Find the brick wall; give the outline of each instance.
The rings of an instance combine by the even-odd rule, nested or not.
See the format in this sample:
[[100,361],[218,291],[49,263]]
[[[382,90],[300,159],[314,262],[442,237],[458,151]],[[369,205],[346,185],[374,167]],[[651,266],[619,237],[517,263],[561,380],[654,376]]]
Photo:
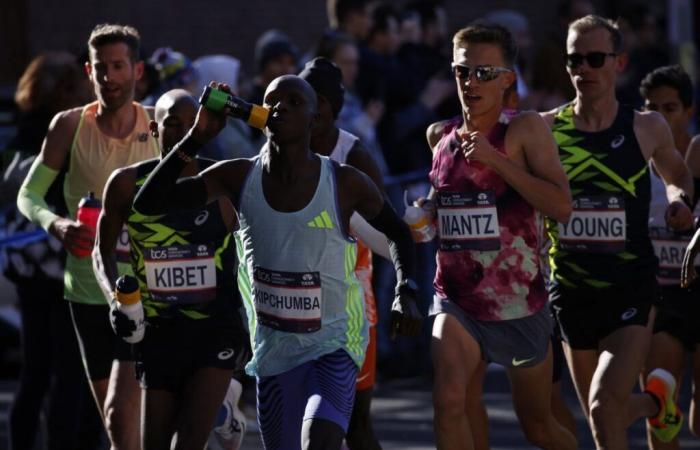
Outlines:
[[[250,75],[255,40],[266,29],[275,27],[287,32],[302,50],[310,48],[327,24],[325,10],[325,0],[262,0],[252,1],[228,0],[191,1],[175,0],[123,0],[116,2],[81,0],[9,0],[10,9],[25,9],[26,23],[13,23],[12,27],[0,30],[0,56],[13,55],[10,65],[0,65],[0,82],[12,82],[23,69],[21,63],[42,50],[53,49],[79,50],[84,44],[93,26],[101,22],[118,22],[132,24],[142,33],[144,48],[150,51],[161,46],[170,46],[192,57],[215,53],[229,53],[242,60],[244,70]],[[445,5],[449,15],[451,28],[455,29],[490,10],[510,7],[524,12],[530,19],[533,34],[537,37],[547,33],[554,25],[556,0],[495,0],[485,1],[445,0]],[[394,1],[398,6],[404,2]]]

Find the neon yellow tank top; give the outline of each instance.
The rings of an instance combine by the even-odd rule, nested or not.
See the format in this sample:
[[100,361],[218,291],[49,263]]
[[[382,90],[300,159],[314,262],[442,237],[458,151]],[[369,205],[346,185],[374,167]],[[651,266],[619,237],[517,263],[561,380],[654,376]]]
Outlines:
[[[75,221],[79,200],[90,191],[94,192],[96,198],[101,199],[106,182],[114,170],[142,161],[157,157],[159,153],[158,144],[150,135],[148,126],[150,119],[145,109],[137,103],[133,104],[137,112],[137,119],[133,130],[126,138],[118,139],[104,135],[99,129],[96,122],[98,102],[85,105],[82,111],[80,121],[75,133],[71,147],[69,165],[65,178],[63,191],[70,218]],[[88,257],[79,259],[68,253],[64,278],[64,295],[67,300],[87,304],[104,304],[106,301],[99,287],[92,269],[92,258]],[[128,265],[120,265],[120,273],[124,273]]]

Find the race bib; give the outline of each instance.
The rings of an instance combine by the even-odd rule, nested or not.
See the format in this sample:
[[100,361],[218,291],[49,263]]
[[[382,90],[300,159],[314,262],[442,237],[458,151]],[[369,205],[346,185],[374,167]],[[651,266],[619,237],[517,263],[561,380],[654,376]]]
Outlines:
[[130,244],[128,230],[126,225],[124,225],[119,235],[117,242],[115,251],[116,255],[117,262],[121,263],[130,264]]
[[217,282],[216,278],[215,251],[213,247],[202,244],[148,248],[144,250],[144,261],[148,288],[154,300],[177,304],[193,304],[204,303],[215,299]]
[[473,250],[487,251],[500,249],[500,232],[494,191],[483,191],[471,193],[438,193],[438,232],[441,251]]
[[[686,248],[692,236],[693,235],[685,235],[676,233],[664,227],[649,227],[649,233],[654,249],[655,254],[659,262],[657,276],[658,284],[669,286],[679,286],[680,281],[682,264]],[[700,254],[695,261],[696,268],[700,263]]]
[[625,250],[626,232],[626,216],[623,197],[616,195],[601,195],[597,196],[578,197],[574,199],[572,216],[567,224],[558,223],[559,237],[559,247],[563,250],[574,252],[597,253],[617,253]]
[[321,280],[319,272],[286,272],[269,270],[257,266],[254,271],[253,293],[256,311],[260,323],[276,330],[295,333],[310,333],[320,329],[322,312]]

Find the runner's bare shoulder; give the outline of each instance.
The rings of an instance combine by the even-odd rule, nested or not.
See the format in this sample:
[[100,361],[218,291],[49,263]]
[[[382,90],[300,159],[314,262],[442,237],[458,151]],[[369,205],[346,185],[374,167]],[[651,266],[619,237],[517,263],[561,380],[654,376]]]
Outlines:
[[543,112],[538,113],[550,128],[553,126],[555,118],[558,113],[560,109],[561,108],[556,108],[549,111]]
[[439,142],[442,137],[444,133],[445,127],[451,120],[441,120],[443,121],[436,122],[429,125],[426,131],[426,136],[427,140],[432,152],[435,153],[437,143]]

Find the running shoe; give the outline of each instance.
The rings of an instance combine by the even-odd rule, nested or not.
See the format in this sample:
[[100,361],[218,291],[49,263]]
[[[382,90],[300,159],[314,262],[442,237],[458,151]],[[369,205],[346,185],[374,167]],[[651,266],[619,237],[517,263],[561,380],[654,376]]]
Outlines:
[[663,369],[657,368],[648,374],[645,392],[650,394],[655,397],[658,402],[660,409],[658,415],[647,419],[651,429],[656,438],[663,442],[669,442],[673,440],[680,430],[683,422],[683,414],[675,403],[674,396],[676,384],[674,376],[669,372]]

